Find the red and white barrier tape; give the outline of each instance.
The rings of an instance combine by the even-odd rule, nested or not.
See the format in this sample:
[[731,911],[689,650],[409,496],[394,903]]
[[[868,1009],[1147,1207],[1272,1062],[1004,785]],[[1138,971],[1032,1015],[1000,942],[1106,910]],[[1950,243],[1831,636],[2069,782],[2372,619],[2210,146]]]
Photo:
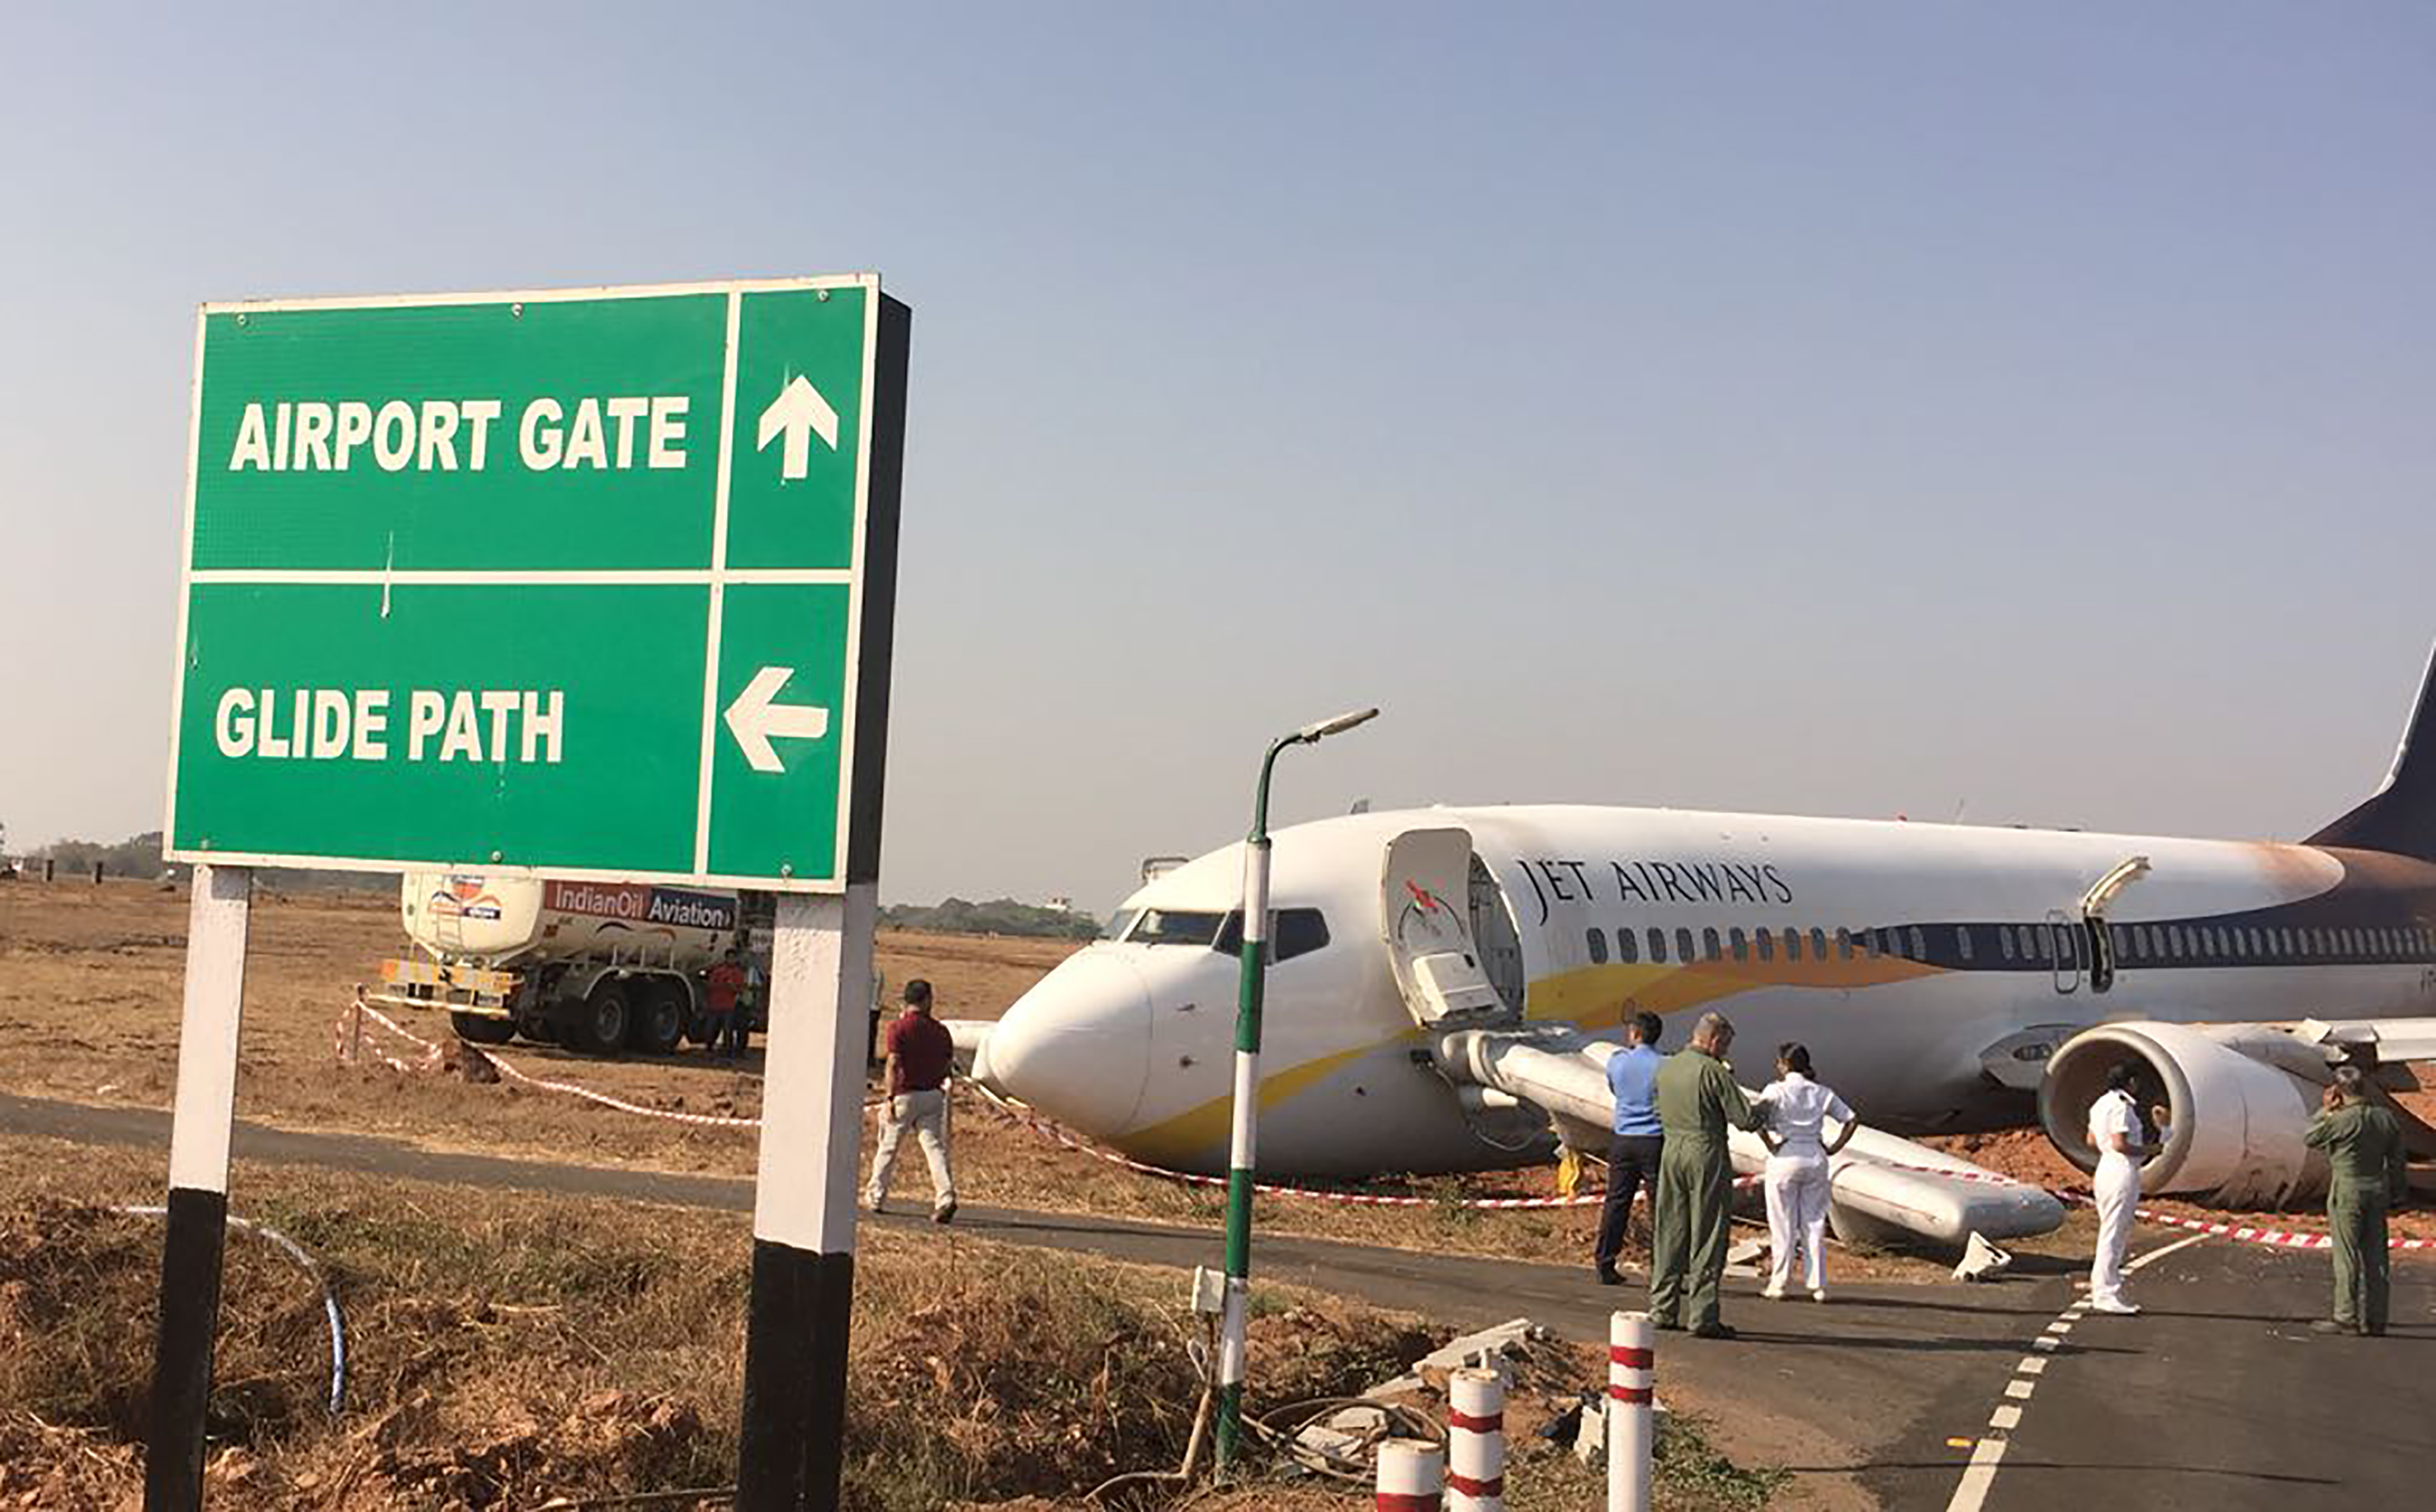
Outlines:
[[[573,1084],[532,1076],[493,1051],[475,1050],[506,1077],[520,1084],[581,1098],[619,1111],[697,1126],[758,1128],[758,1118],[691,1114],[634,1104]],[[370,1022],[397,1036],[425,1048],[418,1064],[400,1060],[367,1042],[361,1048],[396,1071],[436,1070],[447,1053],[443,1047],[415,1034],[368,1003],[357,1002],[355,1006]],[[348,1022],[343,1017],[337,1027],[339,1059],[345,1060]]]
[[[2194,1218],[2147,1208],[2134,1208],[2133,1214],[2138,1219],[2166,1226],[2279,1248],[2308,1250],[2331,1249],[2335,1242],[2330,1234],[2240,1225]],[[2436,1239],[2394,1237],[2388,1241],[2388,1250],[2409,1251],[2436,1250]],[[2060,1200],[2095,1208],[2094,1194],[2065,1188],[2053,1192]]]
[[[1450,1206],[1477,1210],[1549,1209],[1600,1206],[1604,1191],[1569,1196],[1458,1199],[1449,1204],[1436,1197],[1343,1191],[1256,1182],[1254,1190],[1262,1195],[1362,1206],[1409,1208]],[[1056,1143],[1145,1176],[1219,1190],[1227,1184],[1223,1177],[1175,1171],[1140,1161],[1083,1139],[973,1082],[963,1084],[994,1107]],[[568,1083],[531,1076],[494,1052],[478,1051],[505,1076],[523,1085],[581,1098],[619,1111],[698,1126],[758,1128],[758,1118],[693,1114],[644,1106]],[[2333,1247],[2332,1235],[2207,1221],[2141,1207],[2133,1214],[2143,1221],[2218,1237],[2289,1249],[2322,1250]],[[409,1063],[366,1041],[359,1048],[393,1070],[408,1072],[436,1070],[447,1054],[444,1047],[410,1031],[369,1003],[354,1004],[370,1022],[421,1048],[423,1053]],[[1974,1172],[1857,1157],[1868,1164],[1960,1180],[2033,1188],[2036,1184],[1992,1172]],[[2388,1248],[2398,1251],[2436,1250],[2436,1239],[2392,1238]],[[2062,1201],[2095,1206],[2091,1194],[2067,1189],[2044,1189]],[[343,1016],[336,1027],[334,1047],[340,1061],[347,1059],[348,1021]],[[1761,1175],[1735,1176],[1733,1188],[1746,1190],[1763,1183]],[[865,1108],[879,1106],[884,1097],[866,1100]],[[1636,1201],[1648,1200],[1646,1188]]]
[[[422,1047],[425,1052],[414,1062],[404,1061],[389,1053],[377,1045],[361,1039],[359,1034],[355,1049],[367,1053],[392,1069],[404,1072],[437,1069],[445,1054],[442,1047],[414,1034],[359,999],[354,1006],[357,1011],[391,1033]],[[349,1041],[350,1020],[343,1014],[334,1028],[334,1047],[338,1059],[343,1063],[351,1059]]]
[[654,1108],[630,1103],[572,1084],[533,1077],[495,1053],[481,1051],[493,1066],[511,1080],[531,1086],[570,1095],[623,1112],[692,1125],[713,1127],[759,1128],[759,1118],[695,1114]]

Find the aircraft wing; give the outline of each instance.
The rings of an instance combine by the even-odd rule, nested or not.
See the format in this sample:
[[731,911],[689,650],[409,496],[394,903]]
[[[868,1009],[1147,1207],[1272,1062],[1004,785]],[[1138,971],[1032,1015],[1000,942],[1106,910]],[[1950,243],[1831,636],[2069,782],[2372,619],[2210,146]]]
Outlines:
[[2378,1063],[2389,1064],[2436,1060],[2436,1017],[2321,1020],[2312,1017],[2288,1026],[2267,1026],[2285,1029],[2302,1042],[2329,1051],[2362,1045],[2374,1046]]
[[954,1051],[954,1063],[959,1070],[979,1080],[987,1081],[986,1050],[989,1037],[996,1025],[994,1020],[947,1018],[939,1021],[948,1030]]
[[[1899,1232],[1958,1247],[1975,1232],[1994,1240],[2046,1233],[2062,1225],[2063,1208],[2053,1195],[1925,1146],[1865,1126],[1832,1162],[1831,1217],[1840,1236],[1875,1238]],[[1575,1143],[1601,1147],[1612,1121],[1613,1103],[1603,1068],[1614,1046],[1587,1040],[1570,1030],[1460,1031],[1440,1037],[1436,1061],[1452,1081],[1492,1088],[1549,1112]],[[1729,1144],[1736,1171],[1751,1175],[1764,1168],[1768,1151],[1755,1136],[1734,1131]]]

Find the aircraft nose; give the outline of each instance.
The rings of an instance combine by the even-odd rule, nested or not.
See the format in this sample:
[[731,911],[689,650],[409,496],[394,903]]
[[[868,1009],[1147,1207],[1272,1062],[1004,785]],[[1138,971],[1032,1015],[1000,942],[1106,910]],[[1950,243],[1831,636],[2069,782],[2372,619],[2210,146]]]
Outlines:
[[1148,989],[1139,970],[1119,955],[1088,948],[1064,961],[1005,1013],[988,1038],[986,1078],[1000,1089],[1084,1132],[1107,1137],[1127,1128],[1143,1096],[1149,1073],[1151,1017]]

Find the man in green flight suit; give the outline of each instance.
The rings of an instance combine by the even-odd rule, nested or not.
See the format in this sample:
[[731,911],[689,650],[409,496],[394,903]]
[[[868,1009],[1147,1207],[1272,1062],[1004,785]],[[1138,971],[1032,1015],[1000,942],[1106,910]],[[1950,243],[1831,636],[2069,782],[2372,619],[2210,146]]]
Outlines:
[[1696,1337],[1732,1338],[1736,1332],[1719,1319],[1719,1295],[1728,1244],[1732,1179],[1726,1133],[1729,1125],[1755,1132],[1763,1117],[1749,1106],[1725,1061],[1734,1032],[1724,1016],[1712,1012],[1699,1018],[1689,1048],[1666,1059],[1656,1074],[1654,1099],[1664,1133],[1653,1209],[1650,1311],[1656,1328],[1674,1330],[1684,1327],[1684,1292],[1689,1289],[1689,1325]]
[[2390,1254],[2386,1215],[2406,1193],[2405,1150],[2401,1125],[2392,1113],[2368,1102],[2366,1081],[2357,1067],[2339,1067],[2323,1096],[2323,1109],[2304,1135],[2306,1145],[2326,1152],[2332,1170],[2326,1208],[2333,1243],[2333,1317],[2311,1324],[2317,1333],[2383,1336],[2388,1324]]

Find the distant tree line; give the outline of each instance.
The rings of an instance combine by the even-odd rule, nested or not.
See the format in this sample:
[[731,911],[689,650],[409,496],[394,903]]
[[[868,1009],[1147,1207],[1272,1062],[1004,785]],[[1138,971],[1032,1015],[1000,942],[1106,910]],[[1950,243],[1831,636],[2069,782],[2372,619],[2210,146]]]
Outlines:
[[950,897],[934,906],[897,905],[881,908],[879,922],[885,927],[929,932],[982,934],[1047,938],[1091,939],[1100,932],[1100,922],[1088,913],[1022,903],[1007,898],[980,903]]
[[[160,831],[148,831],[113,843],[81,840],[61,840],[28,853],[35,862],[46,859],[54,861],[61,878],[89,878],[95,860],[102,861],[106,877],[149,880],[168,874],[183,881],[191,869],[184,864],[169,864],[163,859],[164,838]],[[393,874],[286,868],[256,868],[256,884],[284,891],[309,891],[330,889],[392,890],[397,884]]]
[[88,876],[96,860],[100,861],[109,877],[151,879],[169,869],[163,860],[163,833],[148,831],[113,843],[78,840],[60,840],[32,853],[35,859],[54,860],[61,874],[68,876]]

